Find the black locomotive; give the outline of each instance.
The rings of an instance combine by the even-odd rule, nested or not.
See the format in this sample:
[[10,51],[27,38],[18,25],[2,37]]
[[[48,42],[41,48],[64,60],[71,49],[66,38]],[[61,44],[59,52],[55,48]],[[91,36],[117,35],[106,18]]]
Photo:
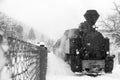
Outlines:
[[78,29],[76,29],[75,33],[77,36],[70,38],[69,39],[69,53],[66,54],[66,61],[70,64],[71,68],[72,71],[75,72],[79,72],[83,73],[81,72],[92,73],[101,73],[99,72],[111,73],[113,69],[114,61],[114,57],[115,57],[114,55],[110,55],[109,47],[110,45],[109,40],[108,38],[104,38],[102,34],[95,29],[97,28],[94,28],[96,22],[99,16],[99,15],[96,10],[88,10],[85,14],[84,16],[86,19],[87,20],[82,23],[81,24]]

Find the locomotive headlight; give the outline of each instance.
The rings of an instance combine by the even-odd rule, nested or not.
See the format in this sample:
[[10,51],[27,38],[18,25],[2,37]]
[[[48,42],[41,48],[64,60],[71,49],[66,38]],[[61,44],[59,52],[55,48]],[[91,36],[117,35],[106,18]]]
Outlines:
[[106,54],[110,54],[111,53],[107,51]]
[[77,48],[76,50],[76,54],[79,54],[79,52]]
[[87,43],[88,46],[92,45],[90,44],[92,43]]

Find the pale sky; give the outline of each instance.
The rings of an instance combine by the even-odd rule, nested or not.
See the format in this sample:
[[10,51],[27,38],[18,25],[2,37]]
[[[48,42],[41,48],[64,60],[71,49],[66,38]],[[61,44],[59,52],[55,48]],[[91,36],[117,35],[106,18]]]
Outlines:
[[68,29],[76,27],[78,27],[79,23],[80,23],[85,20],[83,16],[86,11],[86,10],[91,9],[96,9],[103,18],[107,15],[112,13],[112,9],[114,8],[113,2],[117,2],[115,3],[120,4],[120,1],[118,0],[0,0],[0,11],[5,13],[11,17],[26,24],[31,27],[35,27],[33,28],[55,39],[56,37],[56,39],[60,38],[65,30]]

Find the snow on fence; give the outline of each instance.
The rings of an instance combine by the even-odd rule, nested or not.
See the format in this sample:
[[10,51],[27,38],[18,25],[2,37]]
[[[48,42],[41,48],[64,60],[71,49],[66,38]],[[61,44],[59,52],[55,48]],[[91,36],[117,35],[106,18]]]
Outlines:
[[44,47],[37,46],[27,42],[13,38],[9,37],[8,40],[9,49],[7,53],[6,53],[8,61],[9,61],[8,64],[11,75],[12,80],[45,80],[46,75],[47,61],[47,49],[48,48]]

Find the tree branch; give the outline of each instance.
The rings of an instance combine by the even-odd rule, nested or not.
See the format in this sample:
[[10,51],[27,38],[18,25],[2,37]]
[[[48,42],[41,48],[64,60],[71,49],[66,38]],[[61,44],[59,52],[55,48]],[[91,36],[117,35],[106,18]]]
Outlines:
[[115,9],[118,13],[120,16],[120,11],[118,6],[117,6],[115,2],[113,3],[115,7]]

